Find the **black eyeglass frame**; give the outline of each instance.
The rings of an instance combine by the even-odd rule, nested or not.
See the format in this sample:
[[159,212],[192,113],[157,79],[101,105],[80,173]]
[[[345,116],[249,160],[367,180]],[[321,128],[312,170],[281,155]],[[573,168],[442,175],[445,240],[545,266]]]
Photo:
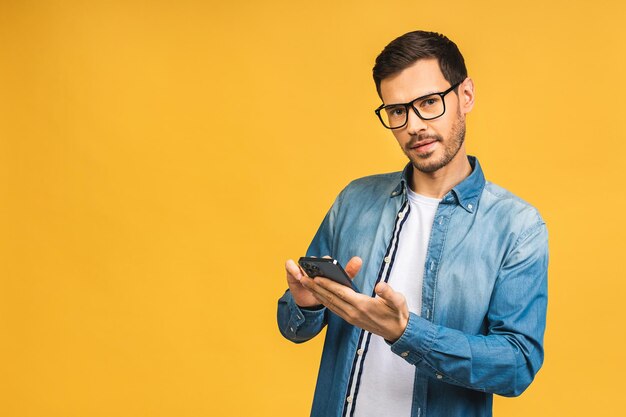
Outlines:
[[[418,117],[423,120],[433,120],[438,118],[444,115],[446,110],[445,96],[459,86],[463,82],[458,82],[445,91],[436,93],[432,93],[421,96],[407,103],[402,103],[385,105],[384,103],[379,106],[375,111],[376,114],[381,122],[385,128],[393,130],[401,128],[405,126],[408,122],[409,116],[408,118],[409,107],[412,108]],[[415,102],[433,95],[437,95],[441,97],[443,104],[443,111],[440,115],[430,118],[426,118],[422,116],[414,105]],[[398,106],[404,106],[406,113],[406,119],[404,123],[400,126],[394,127],[388,127],[385,123],[380,113],[383,110],[390,107],[395,107]]]

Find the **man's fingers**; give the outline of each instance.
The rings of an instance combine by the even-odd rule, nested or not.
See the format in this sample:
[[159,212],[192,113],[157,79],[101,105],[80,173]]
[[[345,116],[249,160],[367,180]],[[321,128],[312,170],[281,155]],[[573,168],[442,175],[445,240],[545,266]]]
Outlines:
[[340,298],[338,296],[318,285],[317,285],[315,290],[311,290],[313,295],[317,300],[317,301],[325,306],[333,312],[346,320],[348,317],[347,311],[352,307],[346,303]]
[[401,293],[394,291],[387,283],[381,282],[376,285],[375,290],[376,294],[382,299],[390,306],[398,310],[402,307],[405,302],[404,296]]
[[321,280],[325,280],[325,278],[316,277],[315,279],[305,277],[302,281],[303,285],[312,292],[317,295],[321,297],[326,300],[333,297],[331,296],[332,292],[330,290],[321,285],[322,284]]
[[327,278],[318,277],[313,280],[305,278],[303,280],[305,287],[323,299],[325,304],[331,304],[339,307],[345,310],[354,303],[354,299],[350,296],[355,292],[349,288],[337,283]]
[[355,294],[354,290],[344,285],[338,283],[330,279],[322,277],[316,277],[314,281],[316,285],[316,291],[320,292],[327,297],[330,293],[339,300],[350,302],[354,302],[355,301],[351,298],[353,294]]
[[302,277],[302,273],[298,265],[291,259],[289,259],[288,261],[287,259],[285,266],[287,274],[292,277],[299,281],[300,281]]
[[349,262],[346,265],[345,270],[346,272],[350,277],[352,280],[356,276],[361,268],[363,262],[361,258],[357,256],[351,258]]

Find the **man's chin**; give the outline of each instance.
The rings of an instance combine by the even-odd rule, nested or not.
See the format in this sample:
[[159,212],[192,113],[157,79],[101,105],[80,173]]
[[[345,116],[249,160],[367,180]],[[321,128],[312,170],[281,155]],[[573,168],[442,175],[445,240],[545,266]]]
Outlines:
[[430,164],[426,164],[422,163],[416,164],[414,161],[413,164],[414,168],[421,172],[426,173],[431,173],[435,172],[440,169],[443,168],[444,165],[434,163]]
[[421,172],[427,173],[431,173],[436,171],[444,166],[441,160],[438,160],[433,156],[434,152],[429,153],[416,156],[409,158],[414,168]]

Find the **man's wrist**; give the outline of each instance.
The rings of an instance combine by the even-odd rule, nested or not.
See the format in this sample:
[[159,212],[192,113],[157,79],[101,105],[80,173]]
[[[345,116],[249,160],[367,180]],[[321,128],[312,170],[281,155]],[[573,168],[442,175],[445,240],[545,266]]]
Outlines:
[[408,322],[408,318],[407,316],[399,326],[397,331],[393,332],[389,337],[384,337],[385,341],[389,344],[393,344],[394,343],[401,338],[407,328]]
[[318,311],[324,308],[324,305],[322,304],[318,304],[320,305],[306,306],[302,306],[298,305],[298,306],[301,310],[312,311]]

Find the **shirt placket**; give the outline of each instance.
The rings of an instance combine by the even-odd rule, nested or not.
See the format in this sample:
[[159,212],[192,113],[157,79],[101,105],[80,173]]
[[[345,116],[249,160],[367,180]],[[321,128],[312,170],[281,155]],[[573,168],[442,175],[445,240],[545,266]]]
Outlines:
[[[424,268],[424,273],[422,293],[422,307],[421,316],[427,320],[433,322],[434,318],[435,298],[438,272],[444,247],[445,239],[451,217],[457,205],[455,197],[451,191],[442,199],[437,209],[431,232]],[[412,417],[425,417],[427,406],[428,377],[416,370],[413,397]]]

